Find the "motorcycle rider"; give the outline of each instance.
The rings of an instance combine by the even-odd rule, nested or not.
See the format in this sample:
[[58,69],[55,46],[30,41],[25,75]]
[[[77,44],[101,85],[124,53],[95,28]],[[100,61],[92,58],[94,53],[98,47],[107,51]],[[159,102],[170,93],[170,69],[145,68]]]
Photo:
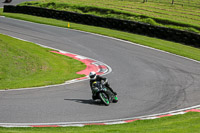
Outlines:
[[90,85],[92,92],[92,97],[94,101],[96,98],[96,97],[93,92],[93,86],[94,88],[93,83],[97,81],[102,82],[103,80],[103,84],[109,89],[110,89],[111,92],[115,95],[117,95],[117,93],[113,91],[113,90],[108,83],[108,82],[107,78],[101,76],[96,74],[96,73],[92,71],[92,73],[91,71],[89,75],[90,79]]

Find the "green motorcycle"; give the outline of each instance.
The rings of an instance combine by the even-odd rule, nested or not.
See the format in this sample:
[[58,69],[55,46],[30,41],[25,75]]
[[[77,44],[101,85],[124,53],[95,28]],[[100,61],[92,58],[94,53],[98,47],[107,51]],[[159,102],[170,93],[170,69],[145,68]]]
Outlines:
[[97,96],[96,97],[96,99],[100,99],[104,105],[109,106],[109,104],[113,102],[113,103],[117,103],[118,101],[118,97],[114,94],[107,88],[106,87],[103,83],[99,82],[97,82],[97,81],[93,83],[93,87],[94,85],[92,92],[93,90],[93,95]]

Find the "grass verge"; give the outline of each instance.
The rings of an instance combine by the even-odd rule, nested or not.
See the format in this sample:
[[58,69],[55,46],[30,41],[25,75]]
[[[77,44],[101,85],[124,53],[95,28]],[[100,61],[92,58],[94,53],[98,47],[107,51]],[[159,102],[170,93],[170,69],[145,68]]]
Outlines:
[[192,112],[183,115],[179,115],[168,117],[160,118],[152,120],[140,120],[130,123],[118,125],[114,125],[98,126],[95,125],[82,127],[68,127],[40,128],[0,128],[0,133],[51,133],[103,133],[101,132],[110,133],[134,133],[132,132],[149,133],[199,133],[200,131],[200,113]]
[[83,63],[68,57],[63,56],[52,53],[50,49],[44,48],[32,43],[23,41],[7,36],[0,34],[0,63],[1,61],[0,68],[0,89],[8,89],[19,88],[32,87],[48,85],[63,83],[67,80],[74,79],[83,76],[75,73],[86,68],[87,67]]

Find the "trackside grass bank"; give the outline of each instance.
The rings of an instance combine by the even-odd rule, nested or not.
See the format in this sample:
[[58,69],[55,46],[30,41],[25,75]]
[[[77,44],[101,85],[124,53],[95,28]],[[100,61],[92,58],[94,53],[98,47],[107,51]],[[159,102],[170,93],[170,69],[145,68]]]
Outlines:
[[129,20],[146,23],[153,25],[173,28],[200,33],[200,18],[199,13],[200,4],[199,0],[194,0],[190,1],[186,0],[176,0],[172,6],[172,0],[148,0],[148,2],[143,3],[144,0],[87,0],[74,0],[76,1],[68,0],[38,0],[31,2],[26,2],[19,5],[24,5],[41,7],[58,10],[70,11],[77,12],[83,14],[91,14],[97,16],[105,17],[122,19]]
[[136,132],[143,133],[200,133],[200,113],[195,112],[191,112],[183,115],[179,115],[167,117],[160,118],[152,120],[140,120],[130,123],[118,125],[107,125],[101,126],[93,125],[81,127],[57,127],[35,128],[37,127],[31,128],[0,128],[0,133],[132,133]]
[[86,68],[85,64],[76,60],[63,56],[52,53],[50,49],[44,48],[32,43],[23,41],[0,34],[0,89],[8,89],[19,88],[32,87],[48,85],[63,83],[67,80],[74,79],[83,76],[75,73]]

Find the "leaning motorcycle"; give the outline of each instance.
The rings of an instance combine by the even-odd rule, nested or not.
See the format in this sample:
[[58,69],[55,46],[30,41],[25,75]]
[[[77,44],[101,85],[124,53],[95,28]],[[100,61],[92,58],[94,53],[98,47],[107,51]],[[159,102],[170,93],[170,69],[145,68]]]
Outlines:
[[99,82],[97,82],[97,81],[93,83],[93,87],[94,85],[92,92],[93,90],[93,94],[97,97],[96,98],[101,100],[104,105],[109,106],[109,105],[111,102],[116,103],[118,102],[118,97],[110,91],[111,90],[107,88],[103,83]]

